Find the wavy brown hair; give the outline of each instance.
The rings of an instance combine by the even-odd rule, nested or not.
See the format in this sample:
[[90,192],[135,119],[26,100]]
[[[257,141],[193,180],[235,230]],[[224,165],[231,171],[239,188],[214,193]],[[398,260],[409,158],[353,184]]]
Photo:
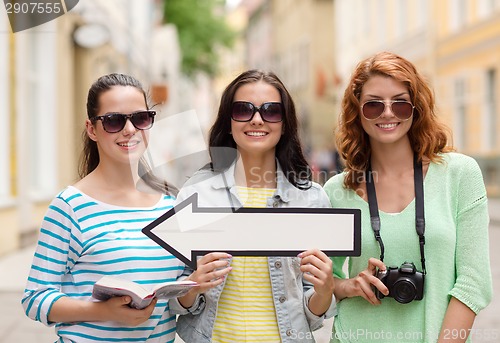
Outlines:
[[435,102],[433,92],[427,83],[412,63],[402,57],[390,52],[380,52],[360,62],[355,69],[345,91],[342,101],[342,111],[337,130],[336,138],[338,150],[345,163],[346,176],[344,182],[345,187],[356,190],[363,179],[371,154],[371,148],[369,138],[362,126],[361,119],[360,99],[363,86],[371,77],[377,75],[390,77],[405,84],[408,89],[411,101],[415,107],[413,115],[413,121],[408,135],[412,149],[417,154],[419,161],[425,157],[434,162],[438,162],[442,160],[440,153],[453,150],[447,143],[450,131],[446,126],[440,123],[435,112]]

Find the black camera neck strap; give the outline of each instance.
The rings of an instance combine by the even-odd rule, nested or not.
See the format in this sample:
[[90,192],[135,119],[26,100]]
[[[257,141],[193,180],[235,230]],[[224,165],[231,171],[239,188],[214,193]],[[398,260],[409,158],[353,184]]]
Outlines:
[[[424,274],[426,274],[424,250],[425,240],[424,234],[425,230],[424,203],[423,175],[422,162],[418,161],[418,157],[414,153],[414,177],[415,201],[416,231],[419,237],[419,241],[421,258],[422,270]],[[379,244],[381,253],[380,260],[383,261],[384,257],[384,245],[380,233],[381,224],[376,194],[371,167],[371,162],[368,163],[367,171],[366,186],[371,220],[371,224],[375,237]]]

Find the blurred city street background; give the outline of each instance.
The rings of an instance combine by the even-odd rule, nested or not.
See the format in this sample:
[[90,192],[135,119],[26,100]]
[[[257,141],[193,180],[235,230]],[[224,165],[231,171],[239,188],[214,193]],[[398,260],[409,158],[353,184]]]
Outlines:
[[[227,84],[244,69],[256,68],[274,71],[284,82],[294,99],[300,123],[301,137],[307,158],[313,168],[315,181],[322,183],[341,169],[333,138],[343,92],[356,63],[366,56],[382,50],[395,52],[411,60],[429,81],[435,92],[438,116],[453,131],[450,141],[457,150],[476,158],[482,170],[490,202],[491,223],[490,228],[491,260],[495,291],[494,302],[478,316],[475,328],[499,331],[500,251],[495,248],[500,242],[500,4],[499,0],[142,0],[45,0],[63,6],[58,18],[44,22],[42,15],[23,16],[22,7],[0,6],[0,245],[0,342],[50,342],[54,340],[53,331],[23,316],[19,303],[41,221],[49,203],[60,190],[78,180],[78,161],[82,145],[81,135],[86,115],[86,94],[90,85],[101,75],[116,72],[131,74],[142,81],[158,114],[148,151],[149,162],[157,175],[180,187],[206,160],[206,137],[217,111],[220,95]],[[331,320],[317,335],[319,342],[327,342],[331,325]]]

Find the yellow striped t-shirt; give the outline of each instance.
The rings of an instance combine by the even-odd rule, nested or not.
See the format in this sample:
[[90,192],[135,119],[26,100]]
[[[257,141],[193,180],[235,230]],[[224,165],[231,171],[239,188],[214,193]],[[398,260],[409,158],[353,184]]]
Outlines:
[[[281,342],[274,305],[267,257],[234,257],[231,264],[233,268],[228,276],[222,293],[220,297],[211,341],[215,343],[238,342]],[[266,207],[267,199],[274,194],[276,189],[237,187],[239,195],[244,207],[262,208]]]

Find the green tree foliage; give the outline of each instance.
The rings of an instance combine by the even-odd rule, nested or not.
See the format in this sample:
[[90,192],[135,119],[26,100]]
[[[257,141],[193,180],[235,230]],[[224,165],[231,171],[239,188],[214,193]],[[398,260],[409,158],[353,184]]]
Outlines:
[[217,53],[217,47],[222,46],[231,47],[234,40],[235,34],[227,25],[221,13],[224,6],[224,1],[220,0],[164,0],[164,22],[176,25],[178,31],[180,44],[182,52],[182,69],[184,73],[190,76],[197,71],[205,72],[210,75],[214,75],[217,71],[218,58]]

